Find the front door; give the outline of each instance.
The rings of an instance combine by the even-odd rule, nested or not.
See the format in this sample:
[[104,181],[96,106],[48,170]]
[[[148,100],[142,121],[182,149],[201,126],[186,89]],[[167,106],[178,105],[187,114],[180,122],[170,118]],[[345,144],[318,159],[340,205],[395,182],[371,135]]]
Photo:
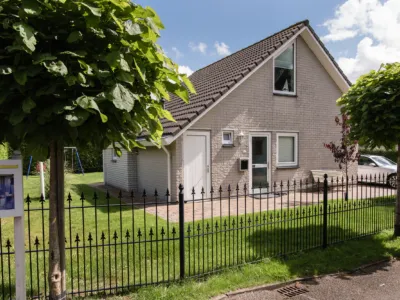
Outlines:
[[210,133],[206,131],[187,131],[184,136],[184,149],[183,153],[184,167],[184,190],[185,200],[193,200],[192,189],[195,189],[194,199],[202,199],[202,188],[204,188],[204,198],[208,198],[211,184],[210,167]]
[[270,183],[270,165],[269,161],[270,151],[270,133],[260,133],[258,134],[251,134],[250,137],[250,184],[251,192],[255,194],[260,193],[266,193],[269,191]]

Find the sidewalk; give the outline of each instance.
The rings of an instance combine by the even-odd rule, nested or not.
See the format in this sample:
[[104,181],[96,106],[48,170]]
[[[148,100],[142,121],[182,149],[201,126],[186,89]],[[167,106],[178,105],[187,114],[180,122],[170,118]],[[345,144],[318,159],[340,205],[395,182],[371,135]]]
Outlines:
[[218,299],[235,300],[258,300],[262,299],[271,300],[281,300],[285,299],[298,300],[392,300],[396,300],[400,299],[400,261],[393,261],[391,262],[386,262],[363,268],[351,273],[344,273],[324,276],[320,278],[298,282],[293,284],[289,284],[283,287],[304,289],[304,293],[291,297],[281,295],[278,291],[282,289],[282,284],[279,287],[267,286],[262,290],[249,290],[245,293],[235,292],[228,294],[224,297]]

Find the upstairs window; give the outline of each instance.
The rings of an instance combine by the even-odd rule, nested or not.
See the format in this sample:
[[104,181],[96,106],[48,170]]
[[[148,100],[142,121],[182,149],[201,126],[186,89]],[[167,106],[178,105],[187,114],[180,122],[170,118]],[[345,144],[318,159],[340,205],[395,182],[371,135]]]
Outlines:
[[274,92],[284,94],[295,94],[295,45],[294,43],[290,46],[277,57],[274,60]]

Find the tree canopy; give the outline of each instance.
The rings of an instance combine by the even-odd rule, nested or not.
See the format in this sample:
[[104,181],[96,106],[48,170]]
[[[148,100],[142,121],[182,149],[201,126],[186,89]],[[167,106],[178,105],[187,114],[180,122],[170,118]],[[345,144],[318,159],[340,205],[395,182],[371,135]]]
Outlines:
[[358,140],[359,144],[368,148],[382,147],[391,148],[400,143],[400,63],[395,63],[391,64],[385,64],[377,71],[373,71],[359,78],[349,91],[338,100],[338,103],[341,107],[342,112],[350,117],[347,122],[351,127],[350,135],[352,139]]
[[169,93],[174,93],[186,102],[194,89],[186,75],[178,74],[178,66],[167,57],[157,43],[163,24],[153,9],[143,7],[126,0],[0,0],[0,41],[2,46],[0,52],[0,141],[7,140],[14,149],[23,144],[27,152],[39,158],[48,157],[48,141],[61,139],[64,144],[79,146],[88,142],[103,147],[113,144],[119,153],[121,148],[129,150],[138,145],[136,138],[144,133],[149,140],[159,144],[163,129],[160,122],[161,118],[173,119],[170,113],[163,109],[162,99],[169,100]]

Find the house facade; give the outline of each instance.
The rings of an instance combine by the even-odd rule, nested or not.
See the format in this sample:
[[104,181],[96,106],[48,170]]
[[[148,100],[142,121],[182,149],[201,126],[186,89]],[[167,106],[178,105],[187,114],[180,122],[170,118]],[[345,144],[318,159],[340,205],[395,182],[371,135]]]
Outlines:
[[218,189],[221,185],[225,190],[229,184],[242,187],[245,183],[249,189],[255,188],[267,191],[273,182],[311,178],[311,170],[324,169],[339,169],[330,152],[323,147],[324,142],[337,141],[340,137],[340,129],[335,126],[334,118],[340,113],[335,101],[349,88],[350,83],[317,36],[307,21],[293,25],[265,39],[196,72],[190,77],[197,91],[187,105],[175,97],[165,105],[178,122],[174,123],[167,121],[163,122],[165,133],[161,150],[150,145],[145,149],[130,153],[124,152],[122,157],[116,157],[111,149],[104,150],[104,179],[106,184],[126,190],[146,191],[152,194],[155,188],[162,196],[168,188],[172,202],[177,199],[179,183],[184,185],[185,199],[193,199],[192,188],[196,189],[194,199],[202,198],[200,189],[204,188],[204,197],[210,197],[211,187]]

